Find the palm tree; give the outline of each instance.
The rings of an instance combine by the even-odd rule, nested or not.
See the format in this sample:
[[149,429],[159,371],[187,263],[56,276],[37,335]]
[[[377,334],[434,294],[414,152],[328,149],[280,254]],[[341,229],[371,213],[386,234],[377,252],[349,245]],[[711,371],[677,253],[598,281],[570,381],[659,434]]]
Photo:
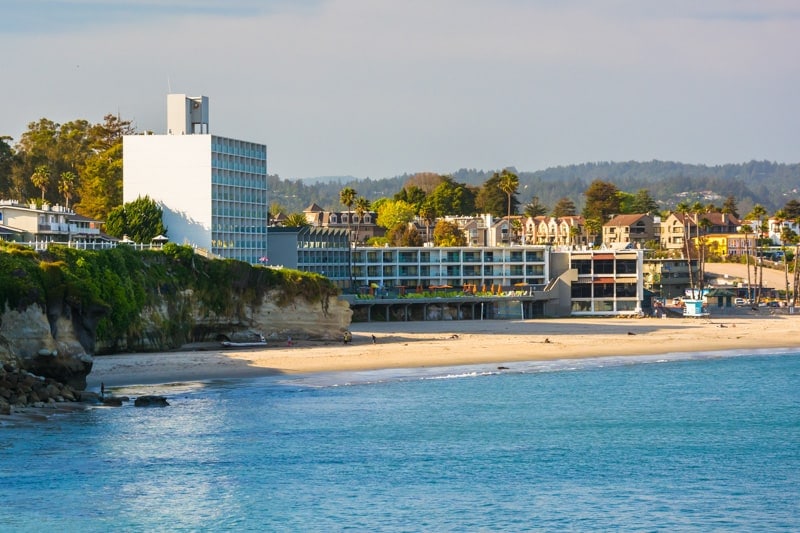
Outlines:
[[512,195],[516,193],[519,186],[519,179],[517,175],[505,168],[500,174],[499,187],[503,192],[505,192],[508,198],[507,213],[507,217],[510,225],[511,219],[510,221],[512,202]]
[[307,227],[311,225],[306,218],[305,214],[297,212],[288,215],[284,221],[284,227]]
[[[698,236],[697,240],[699,268],[698,279],[698,290],[699,294],[698,299],[702,299],[702,297],[704,286],[705,264],[706,248],[707,250],[706,241],[706,237],[708,230],[712,225],[708,218],[704,217],[698,222]],[[701,238],[700,234],[700,229],[703,230]]]
[[786,244],[796,241],[797,235],[786,222],[788,221],[789,217],[786,211],[782,209],[773,214],[780,229],[781,249],[783,257],[785,281],[785,290],[786,304],[788,308],[790,302],[789,285],[789,278],[788,259],[786,253]]
[[676,207],[677,212],[683,215],[683,237],[687,263],[689,278],[689,284],[691,289],[694,290],[694,284],[692,264],[689,244],[690,236],[690,223],[689,212],[691,211],[691,207],[685,202],[680,202]]
[[430,242],[430,227],[431,223],[435,220],[435,212],[433,208],[427,204],[423,204],[419,210],[419,216],[423,221],[426,227],[426,242]]
[[518,243],[522,234],[522,223],[518,217],[515,217],[515,219],[510,221],[510,226],[512,230],[513,235],[517,240]]
[[353,241],[351,231],[351,223],[352,207],[356,200],[357,192],[352,187],[345,187],[340,192],[340,202],[348,209],[347,218],[347,228],[348,250],[348,265],[351,291],[354,283],[353,275],[352,258],[352,246],[349,244]]
[[752,230],[752,227],[748,224],[743,224],[739,231],[744,234],[745,240],[745,256],[746,260],[747,282],[747,300],[749,305],[752,295],[751,289],[752,285],[750,271],[750,259],[749,234]]
[[74,172],[68,171],[61,173],[58,184],[58,190],[65,200],[65,206],[68,210],[70,201],[74,193],[77,176]]
[[703,271],[703,258],[701,252],[700,229],[700,222],[699,215],[705,212],[705,207],[701,202],[696,202],[690,206],[691,211],[690,216],[694,214],[695,237],[693,243],[693,247],[697,255],[697,262],[698,270],[696,279],[697,291],[695,295],[694,294],[695,299],[702,299]]
[[370,209],[370,201],[361,195],[355,202],[355,213],[357,217],[357,222],[355,236],[354,241],[357,242],[361,222],[364,216]]
[[760,301],[763,277],[763,258],[761,257],[760,248],[761,237],[766,233],[766,227],[767,223],[766,219],[767,211],[762,205],[756,204],[751,211],[746,217],[747,221],[755,222],[753,229],[756,236],[756,259],[754,263],[755,280],[758,285],[755,298],[756,307]]
[[340,201],[348,210],[347,226],[348,230],[348,237],[350,237],[350,224],[351,214],[352,208],[356,200],[357,194],[354,188],[348,187],[344,187],[340,192]]
[[50,177],[50,171],[48,165],[38,165],[31,176],[31,180],[34,186],[42,191],[42,201],[44,204],[46,190],[49,183]]

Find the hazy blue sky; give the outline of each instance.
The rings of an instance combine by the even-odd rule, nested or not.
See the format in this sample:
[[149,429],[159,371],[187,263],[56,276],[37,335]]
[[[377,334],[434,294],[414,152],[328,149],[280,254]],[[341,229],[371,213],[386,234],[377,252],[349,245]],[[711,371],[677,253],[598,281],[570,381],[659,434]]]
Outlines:
[[46,117],[60,123],[82,117],[95,123],[111,112],[133,121],[138,129],[165,132],[167,92],[209,96],[211,133],[268,144],[270,172],[288,178],[334,175],[380,178],[417,171],[452,172],[460,168],[536,170],[571,163],[660,159],[703,164],[735,163],[753,160],[800,162],[800,1],[787,0],[32,0],[0,1],[0,134],[18,138],[30,122]]

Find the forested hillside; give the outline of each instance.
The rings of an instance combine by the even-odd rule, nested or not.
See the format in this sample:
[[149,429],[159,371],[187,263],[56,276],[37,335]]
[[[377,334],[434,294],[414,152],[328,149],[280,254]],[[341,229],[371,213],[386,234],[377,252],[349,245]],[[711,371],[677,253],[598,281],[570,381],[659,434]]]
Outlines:
[[[732,196],[736,199],[740,212],[747,212],[756,204],[760,204],[772,213],[800,194],[800,164],[782,164],[763,161],[716,166],[692,165],[672,162],[652,161],[648,162],[602,162],[556,167],[534,172],[515,169],[519,176],[519,201],[525,205],[536,195],[543,205],[551,207],[560,199],[565,197],[573,200],[579,210],[584,206],[583,194],[593,180],[599,179],[613,183],[621,190],[633,193],[646,188],[663,209],[673,209],[680,201],[722,204],[725,198]],[[369,200],[394,196],[413,175],[404,175],[381,180],[334,179],[312,182],[282,180],[277,176],[270,176],[270,199],[289,212],[301,211],[313,201],[325,209],[341,209],[339,193],[343,187],[352,187]],[[495,170],[461,169],[451,174],[459,182],[479,187],[491,177]]]

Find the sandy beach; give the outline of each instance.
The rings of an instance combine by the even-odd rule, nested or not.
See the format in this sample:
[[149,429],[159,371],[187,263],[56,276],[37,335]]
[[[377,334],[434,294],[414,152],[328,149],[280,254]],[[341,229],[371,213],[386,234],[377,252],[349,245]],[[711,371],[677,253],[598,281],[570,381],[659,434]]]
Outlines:
[[242,349],[211,349],[157,353],[98,356],[88,380],[89,390],[99,389],[101,382],[108,386],[169,383],[285,374],[401,368],[410,368],[490,363],[507,364],[523,361],[629,355],[649,355],[686,352],[800,347],[800,315],[743,314],[699,319],[669,318],[583,318],[475,321],[381,322],[352,324],[353,342],[346,345],[334,342],[297,341],[289,348],[286,343],[270,342],[266,348]]

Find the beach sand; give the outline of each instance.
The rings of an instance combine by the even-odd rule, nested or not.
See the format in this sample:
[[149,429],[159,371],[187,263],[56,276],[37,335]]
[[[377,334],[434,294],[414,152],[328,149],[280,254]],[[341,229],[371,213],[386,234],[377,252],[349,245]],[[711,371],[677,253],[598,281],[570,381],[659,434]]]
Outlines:
[[89,390],[99,390],[101,382],[107,387],[184,382],[284,374],[446,366],[488,363],[509,366],[515,362],[524,361],[629,355],[651,355],[683,352],[800,347],[800,315],[754,314],[694,319],[674,318],[571,318],[559,319],[356,323],[352,325],[353,343],[345,345],[341,342],[295,341],[290,348],[283,342],[270,342],[266,348],[240,349],[220,349],[98,356],[88,380]]

